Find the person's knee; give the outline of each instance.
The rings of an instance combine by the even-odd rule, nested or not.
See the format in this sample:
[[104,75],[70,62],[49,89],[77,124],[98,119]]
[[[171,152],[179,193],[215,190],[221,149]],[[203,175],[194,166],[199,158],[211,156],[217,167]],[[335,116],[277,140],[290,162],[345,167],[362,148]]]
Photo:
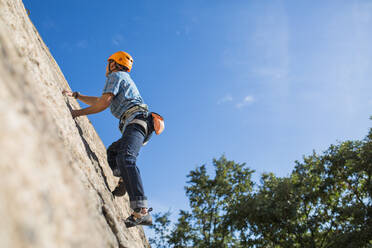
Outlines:
[[109,165],[112,170],[115,170],[117,167],[117,161],[118,149],[120,144],[119,141],[115,141],[117,142],[114,142],[108,147],[106,153],[107,151],[107,160]]
[[120,146],[120,140],[117,141],[112,143],[107,149],[107,154],[116,155],[118,150]]
[[106,152],[107,152],[107,159],[110,160],[114,159],[117,153],[114,151],[112,151],[114,150],[109,148],[111,147],[109,147]]

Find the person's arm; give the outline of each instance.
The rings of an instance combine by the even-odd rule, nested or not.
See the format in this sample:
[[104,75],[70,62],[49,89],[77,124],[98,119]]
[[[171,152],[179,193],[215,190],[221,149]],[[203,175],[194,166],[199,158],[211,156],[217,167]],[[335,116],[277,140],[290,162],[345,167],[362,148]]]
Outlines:
[[94,104],[89,107],[83,109],[77,110],[72,110],[71,113],[73,118],[78,117],[84,115],[86,115],[98,113],[104,110],[109,107],[114,96],[113,94],[109,93],[104,93]]
[[77,92],[77,97],[75,98],[91,106],[95,104],[95,103],[99,101],[100,97],[90,96],[83,95]]
[[90,102],[86,104],[92,103],[93,104],[89,107],[83,109],[77,110],[71,110],[72,117],[74,118],[79,116],[92,114],[100,112],[104,110],[110,106],[111,102],[116,94],[117,94],[120,88],[120,78],[115,73],[111,73],[107,78],[105,86],[103,90],[103,92],[102,96],[97,99],[90,97],[85,96],[80,98],[79,93],[75,93],[64,90],[62,94],[77,98],[78,97],[81,101],[84,97],[84,100]]
[[66,90],[65,89],[62,93],[67,96],[72,97],[81,101],[91,106],[95,104],[100,98],[101,97],[89,96],[83,95],[78,92],[73,92]]

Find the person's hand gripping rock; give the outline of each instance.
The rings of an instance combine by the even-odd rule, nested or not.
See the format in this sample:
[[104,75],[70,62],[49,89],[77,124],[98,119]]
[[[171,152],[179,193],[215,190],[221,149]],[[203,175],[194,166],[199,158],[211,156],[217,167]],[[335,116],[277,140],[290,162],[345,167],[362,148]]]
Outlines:
[[[76,90],[76,92],[73,92],[69,90],[63,90],[62,93],[65,96],[70,97],[74,97],[76,99],[78,98],[79,94]],[[76,110],[72,110],[71,108],[71,114],[73,118],[75,118],[79,115],[77,115],[77,111]]]

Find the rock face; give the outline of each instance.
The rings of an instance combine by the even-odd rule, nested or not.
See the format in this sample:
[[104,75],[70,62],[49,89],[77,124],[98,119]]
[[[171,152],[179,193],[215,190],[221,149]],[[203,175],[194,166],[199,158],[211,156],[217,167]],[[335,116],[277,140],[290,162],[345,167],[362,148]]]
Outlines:
[[107,163],[105,147],[87,118],[82,116],[76,120],[71,119],[69,108],[80,108],[74,99],[62,97],[61,91],[69,87],[61,71],[30,20],[20,0],[0,0],[0,178],[0,247],[6,248],[31,247],[45,248],[60,247],[97,247],[101,248],[112,247],[149,247],[142,228],[138,227],[127,229],[121,220],[129,214],[128,197],[113,198],[111,191],[117,183]]

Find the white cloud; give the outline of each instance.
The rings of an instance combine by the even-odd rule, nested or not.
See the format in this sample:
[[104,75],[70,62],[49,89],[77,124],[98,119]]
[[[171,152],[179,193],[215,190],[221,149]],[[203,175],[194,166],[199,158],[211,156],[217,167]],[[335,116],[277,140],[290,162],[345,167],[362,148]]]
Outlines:
[[[180,26],[175,32],[176,35],[179,36],[184,36],[189,37],[192,32],[192,25],[183,25],[185,26]],[[195,23],[194,24],[195,26]]]
[[220,99],[218,100],[218,104],[222,104],[224,103],[233,101],[233,96],[232,98],[231,94],[228,94],[226,95]]
[[[290,57],[289,43],[291,34],[289,26],[288,16],[285,7],[280,1],[267,7],[268,12],[259,19],[257,25],[255,32],[253,35],[255,43],[254,45],[256,50],[260,56],[255,65],[252,64],[251,73],[266,81],[274,83],[278,82],[278,80],[287,78],[289,73],[291,56]],[[288,84],[290,80],[281,80],[280,86],[276,84],[278,89],[277,90],[285,89],[289,85],[284,86],[283,84]]]
[[237,109],[238,108],[241,108],[248,105],[253,103],[255,101],[254,97],[249,95],[250,96],[247,96],[240,102],[236,104]]
[[236,19],[240,22],[238,26],[253,26],[245,31],[240,28],[233,29],[229,38],[229,46],[224,49],[222,53],[221,60],[224,66],[238,72],[241,78],[250,78],[255,77],[259,79],[258,82],[272,83],[275,91],[288,88],[282,84],[289,84],[288,76],[290,73],[291,54],[289,49],[291,34],[287,11],[282,1],[276,1],[269,5],[262,5],[263,9],[262,14],[254,18],[254,26],[251,19],[246,17],[250,14],[245,10],[238,11]]
[[322,109],[324,114],[329,113],[337,114],[338,118],[344,118],[352,121],[356,115],[365,115],[366,107],[370,100],[370,93],[372,90],[371,78],[372,74],[371,68],[372,64],[372,49],[370,45],[372,42],[372,33],[370,32],[372,23],[372,4],[365,1],[354,1],[344,5],[340,5],[338,11],[328,15],[322,31],[324,34],[322,50],[317,57],[317,62],[311,61],[307,65],[308,70],[304,70],[299,74],[304,82],[307,82],[307,88],[302,88],[296,93],[299,99],[314,91],[314,98],[307,97],[309,100],[305,104],[312,104],[314,109]]
[[42,24],[43,28],[44,28],[48,30],[53,29],[55,29],[56,26],[54,21],[52,19],[48,18],[44,21],[43,22]]
[[76,45],[78,48],[87,48],[88,46],[88,42],[85,40],[81,40],[77,42]]
[[112,39],[112,43],[117,46],[120,46],[121,44],[124,40],[124,36],[120,34],[116,34]]

